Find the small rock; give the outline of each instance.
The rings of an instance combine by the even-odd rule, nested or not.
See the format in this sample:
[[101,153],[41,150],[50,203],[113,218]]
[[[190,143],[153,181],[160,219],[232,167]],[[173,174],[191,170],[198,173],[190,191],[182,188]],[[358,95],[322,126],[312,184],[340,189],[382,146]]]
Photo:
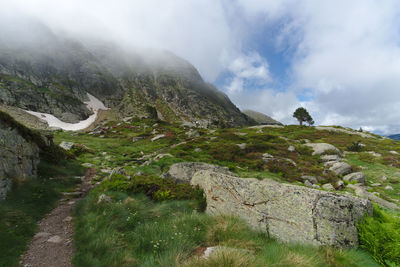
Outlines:
[[93,168],[94,166],[94,164],[89,163],[85,162],[87,163],[82,163],[81,165],[86,168]]
[[66,150],[68,150],[72,149],[72,148],[74,144],[73,142],[62,141],[59,145],[60,147]]
[[199,132],[193,129],[190,129],[187,133],[186,131],[186,135],[190,138],[200,137],[198,136],[200,136]]
[[75,201],[70,201],[66,204],[70,205],[74,205],[75,203]]
[[386,181],[387,179],[387,177],[385,176],[383,176],[379,179],[382,181]]
[[165,154],[160,154],[155,157],[154,159],[155,161],[159,161],[161,159],[165,157],[172,157],[174,156],[169,153],[163,153]]
[[246,143],[240,143],[242,144],[237,144],[237,146],[241,149],[245,149],[247,145]]
[[196,152],[201,152],[203,150],[201,148],[197,148],[193,150]]
[[101,169],[101,172],[110,174],[112,171],[113,170],[106,168],[108,169]]
[[71,216],[67,216],[64,220],[63,218],[63,222],[68,222],[72,221],[72,217]]
[[111,203],[112,201],[110,197],[104,194],[101,194],[98,199],[97,204],[104,203]]
[[142,137],[133,137],[132,140],[133,144],[134,143],[144,138]]
[[338,180],[335,184],[334,188],[337,190],[343,189],[345,186],[343,181],[342,180]]
[[302,175],[301,178],[303,181],[308,181],[312,184],[317,184],[318,182],[315,176],[307,175]]
[[150,140],[153,142],[160,139],[165,137],[165,134],[161,134],[157,135]]
[[367,151],[369,152],[365,152],[372,155],[376,157],[380,157],[383,156],[379,153],[372,151]]
[[213,255],[214,254],[221,251],[234,252],[235,254],[240,253],[246,254],[251,253],[249,250],[243,249],[232,248],[221,246],[216,246],[214,247],[207,247],[202,257],[205,259],[207,259]]
[[295,152],[296,150],[294,146],[289,146],[288,149],[289,152]]
[[386,187],[385,185],[385,190],[394,190],[392,186],[388,185]]
[[247,134],[248,133],[237,132],[233,133],[238,136],[246,136]]
[[62,242],[62,238],[60,236],[56,235],[55,235],[51,237],[47,240],[48,241],[46,242],[53,243],[57,244]]
[[106,152],[102,152],[101,155],[104,156],[108,153]]
[[214,140],[218,138],[214,136],[209,138],[211,139],[209,140]]
[[274,158],[271,154],[267,153],[265,153],[262,155],[262,159],[264,162],[268,162],[274,159]]
[[358,183],[365,184],[366,182],[366,175],[362,172],[356,172],[344,176],[343,179],[344,181],[353,182],[351,181],[356,181]]
[[321,160],[324,162],[330,162],[334,161],[339,162],[341,161],[341,157],[337,155],[323,155],[322,157],[321,155]]
[[329,183],[322,185],[322,188],[325,190],[334,190],[334,187]]
[[383,185],[379,183],[374,183],[370,185],[373,187],[377,187]]
[[37,232],[39,233],[35,234],[34,239],[43,238],[49,238],[47,237],[51,236],[51,234],[46,232]]
[[306,180],[304,182],[305,186],[310,187],[314,186],[313,185],[310,181]]
[[312,184],[312,188],[317,189],[321,189],[321,187],[317,184]]
[[392,154],[397,155],[400,154],[396,151],[388,151]]

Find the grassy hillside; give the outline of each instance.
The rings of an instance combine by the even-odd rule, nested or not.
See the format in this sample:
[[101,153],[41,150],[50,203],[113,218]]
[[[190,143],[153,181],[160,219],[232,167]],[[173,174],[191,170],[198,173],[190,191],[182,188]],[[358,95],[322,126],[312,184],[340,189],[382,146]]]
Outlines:
[[[101,184],[76,208],[76,231],[77,253],[74,259],[76,266],[264,266],[269,263],[273,266],[376,266],[372,258],[381,263],[393,266],[400,263],[398,256],[393,254],[400,247],[398,239],[390,239],[378,233],[398,233],[397,226],[400,222],[395,211],[389,211],[386,221],[376,216],[364,224],[364,233],[375,232],[374,241],[369,234],[361,238],[362,246],[370,252],[362,250],[343,250],[332,248],[313,248],[294,244],[290,245],[279,244],[260,233],[253,232],[238,219],[222,217],[212,218],[201,213],[204,202],[197,191],[159,178],[174,163],[186,161],[199,161],[225,166],[242,177],[270,178],[285,183],[303,184],[300,178],[303,174],[321,176],[319,184],[330,183],[334,184],[341,178],[325,171],[320,155],[312,155],[312,149],[304,145],[308,142],[325,142],[335,145],[354,170],[362,170],[366,175],[370,191],[395,204],[400,200],[400,155],[400,144],[395,141],[378,137],[366,138],[355,132],[351,134],[339,131],[318,130],[310,127],[289,126],[275,128],[267,127],[220,129],[215,130],[182,128],[181,126],[157,121],[132,119],[126,122],[109,122],[88,133],[71,133],[59,131],[55,134],[55,142],[68,141],[88,146],[90,153],[77,153],[79,161],[92,164],[97,170],[95,181]],[[224,251],[207,260],[198,257],[207,246],[223,246],[247,250]],[[96,204],[101,193],[110,196],[111,202]],[[262,159],[264,152],[275,158],[273,164]],[[355,193],[350,187],[336,190],[340,194]],[[179,235],[179,242],[174,241],[175,234]],[[381,156],[373,156],[370,151],[376,152]],[[380,186],[369,186],[379,181]]]

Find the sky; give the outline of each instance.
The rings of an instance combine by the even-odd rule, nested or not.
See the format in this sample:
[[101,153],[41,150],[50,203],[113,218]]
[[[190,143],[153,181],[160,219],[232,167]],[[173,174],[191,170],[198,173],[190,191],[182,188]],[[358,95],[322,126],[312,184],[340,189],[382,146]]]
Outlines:
[[302,106],[308,110],[317,125],[340,125],[356,129],[360,128],[382,134],[400,133],[400,1],[396,0],[176,0],[34,0],[0,0],[1,7],[0,16],[28,17],[37,19],[58,33],[79,38],[94,38],[115,42],[127,48],[140,47],[169,50],[191,62],[199,71],[205,80],[214,84],[228,95],[240,109],[252,109],[266,114],[284,123],[291,124],[297,121],[291,116],[297,107]]

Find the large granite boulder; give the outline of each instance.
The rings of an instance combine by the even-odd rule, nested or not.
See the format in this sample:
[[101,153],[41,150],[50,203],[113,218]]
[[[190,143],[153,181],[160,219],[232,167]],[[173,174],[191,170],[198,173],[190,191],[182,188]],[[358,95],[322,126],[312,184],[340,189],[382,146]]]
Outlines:
[[0,200],[5,199],[7,191],[9,191],[11,187],[11,182],[10,178],[16,178],[23,179],[37,175],[37,165],[39,162],[39,149],[37,145],[29,140],[28,140],[21,135],[16,128],[12,127],[0,120]]
[[366,213],[372,214],[372,204],[367,200],[351,196],[346,196],[289,184],[282,184],[269,179],[259,180],[251,178],[245,179],[211,171],[199,171],[192,177],[191,185],[198,185],[204,190],[207,201],[207,214],[226,214],[239,216],[247,222],[252,228],[266,232],[269,236],[285,242],[298,242],[303,244],[324,245],[343,247],[358,247],[358,233],[355,225]]
[[340,153],[340,150],[334,146],[330,144],[326,143],[308,143],[304,145],[311,147],[313,150],[312,156],[313,155],[321,155],[328,152],[334,152],[338,154]]
[[200,162],[183,162],[177,163],[172,165],[167,173],[164,174],[163,177],[176,181],[178,183],[190,183],[192,178],[195,173],[201,170],[205,170],[217,172],[233,176],[236,174],[231,173],[227,167],[223,167],[216,165]]

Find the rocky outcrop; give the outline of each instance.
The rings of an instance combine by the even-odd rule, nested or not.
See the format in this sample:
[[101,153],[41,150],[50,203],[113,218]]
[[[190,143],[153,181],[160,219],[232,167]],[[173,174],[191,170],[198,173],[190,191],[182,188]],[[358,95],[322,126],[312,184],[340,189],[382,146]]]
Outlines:
[[269,116],[266,115],[262,113],[251,110],[244,110],[243,113],[249,117],[254,120],[259,124],[266,125],[281,125],[283,124],[275,120]]
[[184,162],[178,163],[172,165],[167,173],[164,174],[163,177],[173,180],[179,183],[190,183],[193,176],[196,172],[203,170],[207,170],[217,172],[228,175],[235,176],[235,174],[231,173],[227,167],[223,167],[216,165],[200,162]]
[[[24,179],[28,177],[36,176],[37,172],[37,165],[39,162],[39,149],[36,144],[22,136],[18,130],[19,129],[13,127],[1,120],[0,117],[0,199],[4,199],[8,190],[11,188],[11,178],[19,178]],[[0,114],[1,117],[4,114]]]
[[28,41],[23,38],[13,39],[18,34],[19,26],[23,28],[23,32],[29,31],[30,24],[13,27],[13,34],[8,38],[5,32],[0,47],[0,103],[33,111],[52,114],[63,121],[73,123],[86,119],[92,113],[83,102],[88,100],[86,93],[93,95],[114,111],[121,118],[129,116],[153,118],[171,122],[186,122],[201,127],[219,126],[226,127],[252,125],[257,124],[240,111],[225,94],[212,85],[204,81],[197,70],[188,62],[168,52],[162,51],[126,51],[118,47],[107,44],[85,45],[76,40],[68,39],[56,35],[44,27],[34,26],[35,38]]
[[198,185],[204,189],[207,201],[207,214],[227,214],[239,216],[247,222],[253,228],[266,232],[269,236],[285,242],[299,242],[305,244],[337,246],[342,247],[356,247],[358,243],[358,234],[355,224],[363,217],[365,213],[372,214],[372,206],[369,201],[351,196],[346,196],[289,184],[282,184],[269,179],[259,180],[251,178],[245,179],[209,171],[199,171],[193,176],[191,184]]

